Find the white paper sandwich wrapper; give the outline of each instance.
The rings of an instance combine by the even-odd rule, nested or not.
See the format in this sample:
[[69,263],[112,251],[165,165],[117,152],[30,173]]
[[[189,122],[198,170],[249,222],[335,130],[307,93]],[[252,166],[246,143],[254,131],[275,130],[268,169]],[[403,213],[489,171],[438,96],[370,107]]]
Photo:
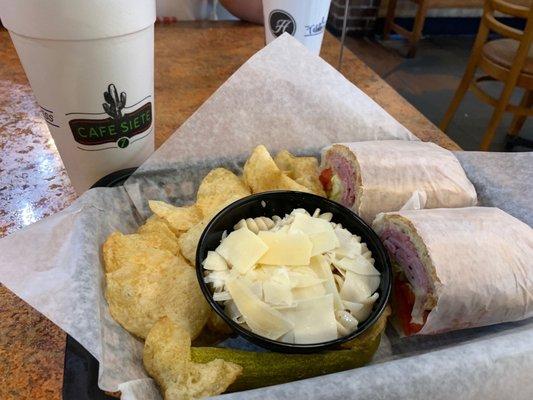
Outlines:
[[[305,154],[318,154],[321,148],[331,143],[374,139],[416,139],[405,128],[323,61],[312,56],[291,37],[283,36],[249,60],[157,151],[129,181],[125,188],[95,189],[87,192],[64,211],[0,240],[0,282],[46,316],[79,342],[100,361],[99,386],[108,391],[122,390],[124,399],[157,399],[159,394],[152,380],[147,377],[141,362],[142,344],[119,326],[110,316],[103,294],[103,272],[100,253],[101,245],[112,231],[133,232],[146,215],[144,208],[147,199],[171,200],[181,204],[193,199],[199,181],[211,167],[220,166],[238,169],[253,147],[264,142],[272,152],[285,148]],[[518,322],[430,337],[399,339],[392,331],[384,338],[372,366],[318,378],[237,394],[224,395],[230,398],[293,399],[381,399],[398,398],[421,399],[528,399],[533,397],[533,321]],[[221,345],[242,348],[250,345],[240,339],[231,339]],[[513,180],[509,179],[508,189],[513,187]],[[505,194],[507,199],[513,191],[509,189]],[[521,189],[517,196],[528,195]],[[487,201],[500,201],[486,196]]]
[[[533,317],[533,229],[526,224],[497,208],[489,207],[466,207],[417,210],[406,210],[380,214],[374,221],[372,226],[379,235],[389,228],[399,231],[400,227],[394,223],[399,218],[408,226],[406,230],[411,237],[416,236],[424,245],[430,260],[432,273],[427,276],[436,299],[436,304],[431,310],[418,334],[422,335],[440,333],[459,329],[485,326],[507,321],[515,321]],[[414,284],[414,292],[421,288]]]

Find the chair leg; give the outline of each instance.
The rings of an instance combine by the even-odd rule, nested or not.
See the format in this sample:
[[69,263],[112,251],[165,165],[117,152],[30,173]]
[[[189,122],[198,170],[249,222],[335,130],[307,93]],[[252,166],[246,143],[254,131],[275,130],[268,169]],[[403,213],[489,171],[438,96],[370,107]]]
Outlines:
[[428,9],[428,0],[421,0],[418,6],[417,12],[414,21],[412,35],[409,41],[409,48],[407,54],[407,58],[412,58],[416,55],[417,47],[418,43],[421,37],[424,24]]
[[[522,115],[515,115],[508,130],[508,136],[517,136],[526,120],[528,116]],[[520,108],[528,108],[533,106],[533,91],[525,91],[525,92],[520,103]]]
[[447,129],[466,93],[474,76],[476,69],[477,63],[474,63],[471,69],[469,64],[462,79],[447,110],[443,119],[439,127],[445,133]]
[[439,126],[442,131],[445,133],[460,104],[474,77],[483,46],[487,38],[489,31],[487,27],[482,24],[478,32],[473,48],[472,53],[461,81],[447,110],[442,121]]
[[385,40],[389,39],[390,33],[395,16],[396,4],[397,6],[397,0],[389,0],[387,10],[383,34],[383,39]]
[[515,86],[515,80],[510,80],[506,82],[504,88],[492,115],[487,128],[481,142],[480,149],[484,151],[488,151],[491,143],[495,135],[497,129],[500,123],[501,119],[510,100],[513,91]]
[[[518,48],[511,67],[506,77],[503,90],[494,111],[485,134],[480,145],[482,150],[488,150],[500,121],[503,114],[508,104],[518,79],[527,59],[533,38],[533,22],[531,18],[533,15],[533,9],[530,9],[528,22],[521,36]],[[487,7],[488,2],[486,2],[484,7]]]

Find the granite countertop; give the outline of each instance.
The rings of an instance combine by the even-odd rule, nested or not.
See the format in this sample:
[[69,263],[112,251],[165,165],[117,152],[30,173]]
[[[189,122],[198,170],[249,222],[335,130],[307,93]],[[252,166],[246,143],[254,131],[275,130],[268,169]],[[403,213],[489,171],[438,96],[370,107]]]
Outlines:
[[[0,31],[0,238],[58,211],[69,205],[76,197],[27,80],[7,31]],[[263,27],[241,22],[185,22],[171,25],[157,26],[155,32],[155,73],[156,147],[160,145],[242,64],[253,54],[264,46]],[[65,340],[67,334],[0,284],[0,399],[61,399]],[[352,53],[345,49],[342,73],[421,139],[434,142],[453,150],[460,148],[438,129]],[[336,67],[341,44],[332,36],[326,33],[321,56]]]

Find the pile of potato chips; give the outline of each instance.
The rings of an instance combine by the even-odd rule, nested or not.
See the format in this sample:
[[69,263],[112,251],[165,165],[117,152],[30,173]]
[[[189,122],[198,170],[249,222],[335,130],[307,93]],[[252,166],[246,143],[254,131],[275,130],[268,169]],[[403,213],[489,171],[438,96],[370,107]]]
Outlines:
[[198,241],[205,227],[215,214],[227,205],[250,194],[273,190],[293,190],[325,195],[318,178],[318,161],[312,157],[295,157],[287,151],[282,151],[273,159],[263,145],[256,147],[246,163],[241,178],[225,168],[214,169],[204,178],[198,189],[196,204],[178,207],[159,201],[151,200],[149,205],[154,214],[133,234],[112,233],[103,246],[106,281],[105,293],[112,317],[133,335],[146,340],[143,360],[146,370],[158,383],[166,400],[177,399],[199,398],[222,393],[241,373],[241,366],[218,359],[205,364],[198,364],[191,361],[190,352],[191,341],[199,336],[206,326],[211,333],[223,335],[232,331],[210,308],[204,298],[197,281],[194,265]]

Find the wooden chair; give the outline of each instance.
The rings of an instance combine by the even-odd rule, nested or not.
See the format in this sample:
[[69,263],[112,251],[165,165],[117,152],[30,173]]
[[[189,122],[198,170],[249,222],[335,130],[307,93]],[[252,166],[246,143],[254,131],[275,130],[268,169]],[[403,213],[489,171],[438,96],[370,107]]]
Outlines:
[[[510,138],[516,138],[528,115],[533,117],[533,49],[531,45],[533,37],[533,0],[486,0],[480,26],[466,70],[440,126],[443,131],[447,129],[467,90],[471,89],[479,100],[494,107],[493,113],[481,144],[481,150],[488,150],[504,112],[510,112],[515,115],[508,132]],[[516,17],[526,19],[526,25],[524,31],[506,25],[495,19],[495,12],[499,12]],[[499,98],[494,98],[481,88],[480,83],[487,81],[501,81],[504,86]],[[510,99],[515,87],[523,88],[525,92],[519,105],[510,105]],[[490,31],[498,33],[505,38],[486,42]],[[478,68],[485,74],[475,79],[475,73]]]
[[419,39],[420,40],[426,16],[429,9],[440,8],[479,8],[483,7],[484,0],[408,0],[418,5],[414,21],[412,32],[394,23],[396,8],[398,0],[388,0],[387,9],[383,35],[384,40],[387,40],[392,30],[408,40],[409,46],[406,57],[411,58],[415,56]]

